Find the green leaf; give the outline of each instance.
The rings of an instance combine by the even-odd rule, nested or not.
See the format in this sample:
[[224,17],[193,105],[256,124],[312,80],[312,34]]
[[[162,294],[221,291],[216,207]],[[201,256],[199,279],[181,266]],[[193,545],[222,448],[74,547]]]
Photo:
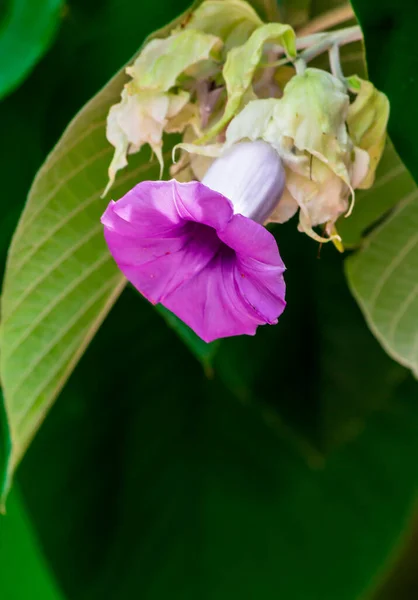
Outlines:
[[401,364],[411,369],[418,376],[418,329],[417,325],[418,307],[418,286],[415,275],[418,270],[418,191],[415,187],[385,223],[369,236],[361,251],[349,258],[346,264],[347,277],[352,291],[362,309],[369,326],[388,353]]
[[[12,437],[12,471],[16,466],[50,407],[82,354],[126,283],[110,256],[104,241],[100,217],[107,203],[99,198],[107,182],[107,170],[113,150],[105,137],[105,121],[109,106],[118,101],[126,76],[122,70],[85,106],[70,124],[36,177],[9,251],[2,298],[1,352],[0,363],[5,401]],[[119,179],[113,190],[116,199],[141,180],[158,178],[159,170],[155,161],[150,161],[146,150],[131,160],[129,168]],[[165,30],[174,27],[173,22]]]
[[[24,198],[36,171],[42,161],[45,142],[44,127],[45,119],[48,113],[48,104],[50,97],[56,89],[54,85],[42,79],[38,71],[11,96],[2,100],[0,115],[0,137],[3,147],[8,149],[2,156],[2,169],[8,176],[3,179],[3,190],[4,198],[13,199],[2,203],[2,217],[0,223],[0,273],[3,278],[4,269],[8,247],[24,203]],[[0,508],[3,503],[10,483],[9,470],[9,462],[11,453],[10,440],[10,434],[2,395],[1,394],[0,405]],[[22,140],[25,140],[25,160],[20,160],[22,153]],[[62,66],[63,62],[58,49],[54,55]],[[28,97],[31,97],[31,109],[27,110]],[[50,118],[48,122],[51,126],[50,132],[54,129]]]
[[11,443],[9,426],[6,411],[4,405],[3,396],[0,390],[0,514],[4,509],[4,499],[6,496],[10,485],[9,470],[9,464],[11,453]]
[[352,4],[364,33],[369,77],[376,87],[386,93],[390,101],[391,109],[391,116],[389,124],[389,133],[397,151],[414,178],[418,183],[418,121],[416,117],[416,108],[418,104],[418,79],[416,75],[418,68],[418,54],[410,49],[415,47],[416,33],[416,24],[418,20],[418,3],[411,1],[403,2],[395,5],[391,0],[352,0]]
[[44,0],[38,4],[30,0],[6,0],[8,4],[5,16],[0,26],[0,98],[14,90],[29,73],[50,45],[59,23],[63,4],[62,0]]
[[[295,330],[296,311],[289,332],[296,338],[291,353],[277,327],[263,328],[272,338],[264,338],[264,353],[260,358],[257,337],[249,339],[238,375],[246,379],[247,370],[252,371],[249,403],[239,402],[216,377],[208,381],[197,363],[148,304],[128,287],[88,350],[23,461],[18,475],[30,513],[47,555],[68,599],[86,600],[140,597],[149,600],[168,598],[219,600],[274,600],[278,598],[336,600],[356,600],[386,563],[410,514],[416,490],[415,456],[418,451],[418,411],[415,382],[392,387],[383,412],[373,414],[344,445],[320,462],[314,454],[309,464],[291,448],[286,433],[264,408],[264,402],[275,400],[282,412],[294,405],[312,421],[323,422],[324,406],[318,405],[318,396],[337,408],[348,382],[353,403],[373,362],[384,377],[390,362],[367,331],[352,301],[348,315],[345,309],[350,298],[334,268],[326,271],[320,301],[336,289],[335,315],[344,310],[344,328],[364,335],[345,338],[328,321],[326,339],[320,341],[304,320]],[[311,294],[319,286],[304,279],[306,316],[313,308]],[[326,320],[332,298],[317,317]],[[365,365],[360,379],[356,371],[361,360]],[[234,361],[232,352],[223,354],[223,361]],[[262,361],[270,355],[272,361],[265,366]],[[276,361],[277,370],[267,369]],[[343,346],[347,360],[341,361]]]
[[0,596],[8,600],[26,600],[30,599],[55,600],[64,600],[48,568],[42,555],[31,525],[18,491],[14,490],[9,499],[7,515],[0,517],[0,564],[2,565],[0,581]]
[[[67,378],[69,373],[124,285],[124,280],[116,268],[105,246],[100,220],[105,204],[99,197],[106,179],[106,171],[112,150],[106,143],[104,132],[105,117],[110,100],[116,98],[121,84],[119,76],[110,86],[88,105],[70,126],[36,178],[10,249],[5,278],[2,300],[2,380],[13,440],[13,462],[17,463],[53,400]],[[122,194],[138,180],[159,175],[154,164],[145,163],[130,170],[115,186],[115,194]]]

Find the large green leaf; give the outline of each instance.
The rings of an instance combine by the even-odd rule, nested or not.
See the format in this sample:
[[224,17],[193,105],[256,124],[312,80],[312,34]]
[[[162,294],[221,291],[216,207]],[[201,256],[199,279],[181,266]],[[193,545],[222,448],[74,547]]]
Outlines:
[[[39,82],[32,82],[38,85],[38,96],[33,100],[30,113],[26,110],[27,104],[27,88],[32,89],[30,85],[24,85],[19,92],[2,101],[0,115],[0,138],[7,151],[2,154],[2,167],[9,176],[3,180],[4,190],[4,200],[2,204],[2,217],[0,221],[0,272],[2,277],[8,247],[21,210],[26,192],[32,178],[42,159],[42,137],[41,133],[45,103],[45,97],[40,91]],[[10,457],[10,436],[4,403],[1,395],[0,420],[0,505],[9,485],[8,464]],[[21,162],[17,159],[21,154],[21,139],[26,139],[25,148],[26,153],[25,160]]]
[[[166,327],[152,308],[129,288],[125,291],[83,358],[24,459],[17,476],[45,551],[69,600],[89,600],[140,597],[146,600],[169,598],[185,600],[278,599],[356,600],[383,567],[398,541],[411,510],[416,490],[416,454],[418,446],[417,384],[389,385],[376,391],[386,406],[351,432],[351,439],[320,463],[315,454],[300,455],[278,421],[295,404],[310,422],[324,423],[328,414],[338,406],[348,384],[353,403],[366,379],[367,368],[385,375],[392,366],[363,324],[335,266],[329,267],[320,287],[304,278],[298,294],[304,298],[307,313],[330,296],[316,317],[327,334],[320,340],[305,319],[295,328],[296,310],[291,318],[293,326],[279,345],[280,327],[263,328],[275,339],[264,338],[264,357],[271,355],[271,361],[260,365],[258,338],[247,338],[246,359],[235,370],[247,383],[247,403],[236,399],[216,377],[209,381],[176,336]],[[333,310],[344,312],[344,330],[357,331],[353,337],[343,338],[334,321],[326,322],[332,300],[330,291],[338,292]],[[274,400],[276,419],[264,407]],[[300,353],[288,350],[291,334]],[[232,350],[222,356],[222,361],[235,360]],[[359,361],[364,362],[364,375],[357,376]],[[270,369],[275,357],[278,369]]]
[[347,275],[351,288],[363,311],[370,328],[389,354],[399,362],[410,368],[418,375],[418,286],[417,282],[418,264],[418,189],[414,190],[383,225],[369,236],[361,251],[347,259]]
[[9,425],[2,395],[0,391],[0,513],[4,511],[3,499],[7,493],[9,486],[9,464],[11,452],[11,443]]
[[[100,218],[105,206],[99,196],[106,178],[106,170],[112,151],[106,142],[104,134],[104,121],[109,102],[116,98],[121,84],[118,77],[114,83],[114,96],[109,89],[87,106],[70,127],[37,176],[11,246],[6,271],[2,301],[2,380],[12,433],[14,462],[18,460],[51,403],[62,386],[72,368],[124,285],[124,281],[113,262],[104,243]],[[146,162],[133,168],[119,180],[114,193],[121,194],[142,178],[158,176],[155,164]]]
[[[17,463],[73,368],[125,284],[106,248],[99,219],[107,203],[99,198],[107,181],[107,169],[113,151],[105,138],[105,118],[110,105],[118,100],[125,76],[122,69],[82,110],[71,123],[37,175],[10,248],[2,297],[1,355],[0,362],[6,407],[12,434],[12,466]],[[140,180],[158,177],[158,168],[146,150],[131,161],[129,169],[119,178],[113,190],[114,197],[119,197]]]
[[27,75],[49,46],[59,23],[63,4],[63,0],[44,0],[40,2],[34,2],[30,0],[6,0],[6,14],[0,25],[0,98],[11,92]]
[[6,600],[64,600],[42,555],[31,525],[18,491],[14,490],[10,497],[7,515],[0,517],[0,596]]
[[[51,117],[50,106],[51,100],[59,84],[59,78],[54,75],[58,68],[68,68],[68,53],[58,44],[54,48],[54,55],[45,59],[42,70],[38,68],[28,80],[12,95],[2,100],[0,110],[0,136],[3,148],[8,150],[2,153],[2,169],[8,176],[3,179],[3,188],[2,217],[0,221],[0,272],[3,277],[7,251],[30,184],[43,159],[46,147],[50,145],[49,137],[58,135],[61,125],[54,123],[61,118],[66,119],[65,109]],[[4,495],[9,485],[8,468],[8,459],[10,455],[10,443],[6,413],[1,419],[2,432],[0,441],[2,449],[0,468],[1,489],[0,498]],[[24,160],[22,160],[22,140],[24,140]],[[73,94],[72,101],[76,101],[77,94]],[[28,98],[32,99],[28,111]],[[4,410],[3,398],[2,405]]]

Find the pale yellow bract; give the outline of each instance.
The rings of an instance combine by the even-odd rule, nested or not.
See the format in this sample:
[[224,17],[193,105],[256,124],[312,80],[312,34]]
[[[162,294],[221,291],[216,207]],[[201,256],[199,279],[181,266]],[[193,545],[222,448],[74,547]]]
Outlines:
[[[210,156],[220,155],[224,150],[241,141],[261,139],[271,144],[282,158],[286,171],[286,185],[284,193],[274,212],[270,216],[269,221],[282,223],[291,218],[299,209],[299,228],[313,238],[320,242],[333,240],[338,244],[339,238],[335,228],[335,223],[341,215],[350,213],[355,189],[370,187],[384,144],[388,111],[388,103],[386,97],[368,82],[363,82],[357,78],[359,94],[351,105],[346,85],[336,77],[325,71],[308,67],[303,73],[294,75],[285,86],[282,98],[257,99],[249,102],[231,121],[226,131],[225,145],[181,145],[184,150]],[[319,235],[313,228],[324,224],[327,237]]]

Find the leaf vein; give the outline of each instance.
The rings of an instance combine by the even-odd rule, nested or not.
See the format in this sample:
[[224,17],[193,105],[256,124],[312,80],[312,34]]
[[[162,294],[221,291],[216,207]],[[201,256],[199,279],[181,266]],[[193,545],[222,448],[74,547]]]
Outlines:
[[23,333],[23,335],[16,339],[14,343],[7,348],[8,351],[3,350],[4,358],[10,359],[15,350],[27,339],[36,328],[52,311],[61,301],[65,299],[68,294],[72,292],[92,274],[97,269],[104,264],[108,260],[114,260],[104,247],[104,254],[101,256],[78,276],[70,282],[70,285],[66,286],[61,293],[56,296],[53,301],[46,305],[43,311],[40,312],[35,319],[31,322],[31,326],[26,329]]
[[[44,349],[41,354],[37,355],[35,360],[27,367],[15,388],[9,391],[9,396],[10,400],[28,379],[40,363],[54,348],[59,343],[63,337],[93,305],[110,287],[114,287],[114,278],[109,280],[94,293],[80,308],[67,323],[65,327],[61,330],[57,334]],[[60,360],[57,360],[54,367],[49,373],[47,378],[43,380],[41,390],[44,389],[66,361],[68,355],[74,351],[74,345],[78,345],[78,337],[76,335],[75,340],[77,344],[69,345],[68,350],[60,355]],[[14,413],[14,426],[18,428],[33,404],[33,400],[31,399],[26,404],[27,408],[21,412]],[[39,391],[36,389],[32,396],[35,399],[39,397]]]

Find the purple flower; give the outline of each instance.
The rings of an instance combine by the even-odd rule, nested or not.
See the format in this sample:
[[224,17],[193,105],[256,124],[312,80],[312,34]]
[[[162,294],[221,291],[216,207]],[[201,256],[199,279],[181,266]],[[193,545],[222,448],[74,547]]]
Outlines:
[[229,199],[199,182],[182,183],[171,181],[145,181],[136,186],[116,203],[111,201],[102,218],[106,242],[118,266],[130,282],[153,304],[161,303],[180,318],[207,342],[220,338],[243,334],[254,335],[259,324],[275,324],[285,307],[285,284],[283,278],[284,267],[274,237],[260,224],[241,214],[234,214],[233,205]]

